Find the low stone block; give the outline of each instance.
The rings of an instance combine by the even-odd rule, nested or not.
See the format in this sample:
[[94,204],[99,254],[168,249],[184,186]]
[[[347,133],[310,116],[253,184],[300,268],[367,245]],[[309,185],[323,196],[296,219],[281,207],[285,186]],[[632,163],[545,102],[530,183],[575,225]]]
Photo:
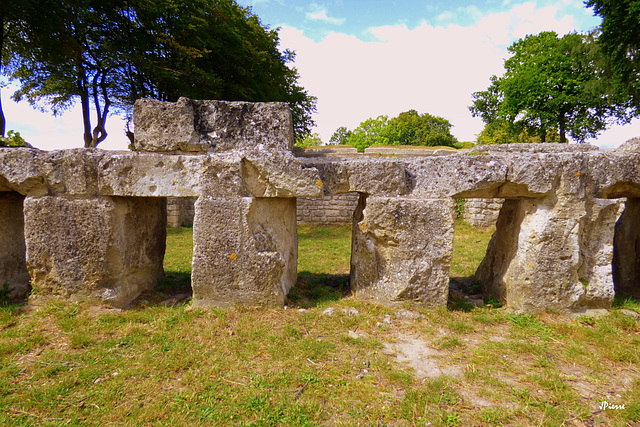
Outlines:
[[269,151],[291,150],[293,146],[293,128],[290,110],[287,103],[262,103],[209,100],[192,100],[181,97],[176,103],[164,102],[148,99],[137,100],[134,107],[135,140],[134,147],[138,151],[173,152],[221,152],[236,149],[265,149]]
[[297,275],[297,242],[296,201],[292,198],[253,198],[249,197],[222,199],[202,195],[195,204],[194,235],[194,247],[192,275],[193,301],[194,306],[230,307],[236,306],[282,306],[289,290],[295,283]]
[[36,198],[28,197],[24,202],[25,222],[26,262],[34,290],[43,294],[56,295],[68,298],[85,298],[94,299],[119,307],[125,307],[144,290],[154,287],[157,279],[163,275],[162,263],[165,249],[166,233],[166,213],[164,199],[151,198],[100,197],[84,199],[45,196]]
[[352,228],[351,287],[356,298],[375,301],[387,305],[402,301],[414,301],[428,307],[443,306],[447,303],[449,284],[449,270],[453,248],[454,216],[454,203],[452,199],[439,199],[425,200],[396,198],[366,197],[362,196],[357,207]]

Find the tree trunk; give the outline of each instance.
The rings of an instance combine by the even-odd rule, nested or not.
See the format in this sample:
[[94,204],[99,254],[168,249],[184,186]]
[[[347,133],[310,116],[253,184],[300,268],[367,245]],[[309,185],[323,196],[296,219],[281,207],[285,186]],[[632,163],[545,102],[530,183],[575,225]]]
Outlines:
[[559,122],[560,139],[560,143],[565,143],[567,142],[566,135],[566,127],[565,123],[564,116],[562,116]]
[[[94,105],[96,112],[96,125],[93,130],[91,143],[94,148],[107,137],[106,126],[106,122],[108,115],[110,104],[106,81],[106,70],[102,70],[95,75],[92,82],[93,98]],[[100,107],[100,97],[97,90],[99,89],[104,100],[104,107]]]
[[85,90],[80,97],[81,99],[82,110],[83,120],[83,132],[84,148],[93,148],[92,142],[93,140],[91,129],[91,124],[89,102],[88,95]]

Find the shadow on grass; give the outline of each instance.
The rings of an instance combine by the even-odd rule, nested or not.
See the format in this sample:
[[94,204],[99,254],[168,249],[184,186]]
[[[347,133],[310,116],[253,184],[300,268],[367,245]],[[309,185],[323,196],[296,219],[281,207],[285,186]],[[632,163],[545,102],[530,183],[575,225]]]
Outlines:
[[619,309],[627,309],[636,311],[640,313],[640,297],[636,296],[621,294],[615,294],[614,300],[612,304],[612,308]]
[[482,286],[474,276],[466,277],[450,277],[449,282],[449,292],[447,306],[447,310],[454,311],[470,312],[476,307],[481,307],[486,305],[498,308],[504,305],[494,297],[485,293]]
[[192,298],[191,277],[191,273],[166,271],[164,277],[158,280],[156,287],[152,290],[143,292],[135,301],[131,303],[131,307],[150,306],[155,306],[159,305],[166,306],[180,306],[186,304]]
[[307,271],[298,272],[298,278],[296,284],[290,291],[288,295],[286,304],[289,306],[303,308],[312,308],[326,302],[337,301],[349,295],[350,295],[349,278],[349,274],[313,274]]

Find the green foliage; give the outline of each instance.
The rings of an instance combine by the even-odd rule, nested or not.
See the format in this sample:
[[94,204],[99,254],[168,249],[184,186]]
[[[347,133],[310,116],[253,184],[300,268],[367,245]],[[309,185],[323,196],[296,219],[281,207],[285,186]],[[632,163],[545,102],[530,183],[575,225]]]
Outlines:
[[[533,132],[525,127],[520,123],[511,123],[501,120],[491,122],[486,124],[482,132],[478,135],[477,140],[478,144],[490,145],[495,144],[520,143],[538,143],[543,141],[539,132]],[[560,142],[560,136],[555,128],[550,128],[545,133],[546,142]]]
[[456,218],[461,219],[462,219],[465,210],[465,206],[466,200],[462,198],[458,199],[456,199],[456,209],[455,207]]
[[308,133],[301,138],[296,140],[295,145],[297,147],[316,147],[321,145],[322,141],[318,133]]
[[351,135],[346,144],[354,146],[361,152],[362,152],[368,147],[372,145],[385,145],[390,143],[389,139],[386,136],[384,131],[388,123],[388,116],[382,115],[375,118],[370,118],[360,123],[358,127],[351,132]]
[[484,137],[494,143],[513,142],[520,138],[526,140],[537,132],[540,142],[548,142],[551,135],[557,131],[560,142],[566,142],[568,135],[580,143],[589,137],[594,137],[614,121],[628,122],[631,117],[626,100],[616,79],[606,67],[594,34],[587,35],[572,33],[559,38],[555,32],[543,32],[519,40],[509,47],[509,51],[513,56],[505,61],[505,73],[503,77],[492,76],[490,88],[473,94],[474,101],[470,109],[474,116],[480,116],[489,127]]
[[353,133],[343,126],[337,129],[333,134],[330,139],[330,144],[340,144],[345,145],[349,144],[349,140],[352,134]]
[[20,133],[12,130],[9,130],[6,137],[0,137],[0,147],[30,147],[30,145],[21,137]]
[[450,133],[451,125],[449,121],[441,117],[434,116],[427,113],[421,115],[414,109],[400,114],[396,117],[390,119],[385,114],[374,118],[370,118],[360,123],[358,127],[352,131],[347,130],[344,126],[336,130],[331,138],[330,142],[355,146],[362,152],[368,147],[374,145],[403,145],[426,146],[453,146],[457,141]]
[[603,18],[601,26],[601,35],[597,38],[609,65],[623,85],[624,93],[628,99],[630,107],[636,110],[636,114],[640,109],[640,80],[638,76],[640,72],[640,56],[638,52],[640,48],[640,0],[586,0],[587,6],[592,7],[595,13]]
[[7,283],[3,283],[2,287],[0,289],[0,307],[4,307],[9,305],[10,302],[9,297],[9,288]]
[[409,110],[409,111],[401,113],[396,117],[389,120],[385,133],[390,142],[395,145],[436,146],[452,146],[457,140],[449,133],[452,126],[449,121],[441,117],[433,116],[427,113],[421,115],[415,110]]
[[[85,146],[95,146],[106,138],[105,123],[112,109],[121,110],[130,118],[134,101],[143,97],[175,102],[181,96],[197,99],[213,99],[286,102],[291,106],[296,137],[307,133],[313,124],[311,115],[315,109],[316,99],[299,86],[297,70],[286,65],[294,60],[294,53],[287,50],[280,52],[278,32],[262,25],[258,17],[232,0],[166,0],[157,2],[116,0],[107,3],[95,0],[25,0],[21,9],[7,19],[19,29],[19,36],[11,38],[3,52],[6,68],[3,73],[20,82],[20,89],[13,95],[16,100],[25,99],[33,105],[51,108],[54,114],[68,107],[79,99],[83,110]],[[90,104],[96,112],[96,127],[91,127]]]
[[453,144],[453,147],[459,150],[469,149],[474,147],[476,144],[473,142],[467,141],[463,141],[465,142],[457,142]]

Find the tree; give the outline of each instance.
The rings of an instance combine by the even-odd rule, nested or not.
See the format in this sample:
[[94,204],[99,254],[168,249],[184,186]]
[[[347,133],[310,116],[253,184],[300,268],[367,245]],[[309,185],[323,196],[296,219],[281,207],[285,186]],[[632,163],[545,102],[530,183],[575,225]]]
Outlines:
[[317,133],[308,133],[303,137],[295,141],[295,147],[317,147],[323,144],[320,135]]
[[348,142],[352,134],[353,133],[346,128],[347,127],[341,126],[334,132],[330,139],[330,144],[346,144],[350,143]]
[[640,108],[640,82],[638,77],[640,73],[640,0],[586,0],[587,6],[593,8],[595,13],[603,18],[601,26],[601,34],[598,38],[598,42],[602,48],[604,54],[616,76],[620,79],[631,106],[637,112]]
[[384,145],[389,144],[389,139],[385,135],[384,131],[388,121],[388,116],[384,115],[381,115],[376,118],[370,118],[360,123],[358,127],[353,130],[347,142],[348,145],[353,145],[361,152],[371,145]]
[[567,142],[567,134],[580,143],[589,137],[594,137],[613,121],[624,122],[629,120],[628,104],[621,95],[620,88],[615,79],[603,63],[600,50],[595,42],[593,34],[585,35],[574,33],[559,38],[555,32],[544,32],[537,35],[530,35],[514,43],[508,50],[514,55],[505,61],[505,73],[503,77],[492,76],[490,88],[473,94],[474,102],[470,109],[473,115],[482,117],[486,124],[505,122],[516,129],[530,133],[539,132],[541,142],[547,142],[547,132],[557,128],[561,142]]
[[451,135],[450,130],[452,126],[450,122],[444,118],[435,116],[425,113],[421,115],[415,110],[409,110],[409,111],[401,113],[396,117],[389,120],[385,133],[392,145],[399,145],[436,146],[452,146],[457,141],[455,137]]
[[[238,6],[234,0],[161,0],[152,2],[145,0],[38,0],[25,0],[27,6],[10,21],[23,23],[23,34],[10,45],[6,56],[11,78],[17,79],[22,85],[13,98],[28,100],[31,104],[50,107],[55,114],[79,99],[83,112],[85,147],[96,147],[106,136],[105,123],[112,109],[122,111],[130,117],[134,100],[144,97],[175,102],[181,95],[197,99],[214,99],[288,102],[292,110],[296,137],[309,132],[316,100],[297,84],[298,72],[286,65],[295,58],[291,51],[278,51],[278,32],[264,27],[250,9]],[[91,104],[96,115],[96,122],[93,128],[90,120]]]
[[[494,121],[485,125],[482,131],[477,137],[477,143],[486,145],[493,144],[522,143],[537,143],[542,142],[540,132],[531,132],[519,124],[515,124],[504,121]],[[560,137],[556,129],[548,129],[545,133],[546,142],[560,142]]]
[[420,115],[415,109],[401,113],[396,117],[390,119],[385,114],[374,118],[370,118],[360,123],[356,129],[350,131],[345,127],[339,127],[332,136],[330,142],[334,143],[352,145],[363,151],[371,145],[395,145],[452,146],[458,140],[450,134],[451,123],[442,117],[433,116],[427,113]]
[[[5,74],[5,67],[10,61],[9,48],[13,43],[21,38],[24,22],[18,17],[25,16],[24,10],[28,5],[30,0],[23,1],[0,1],[0,76]],[[6,123],[0,95],[0,137],[4,137],[6,130]],[[0,84],[0,92],[2,87]]]

